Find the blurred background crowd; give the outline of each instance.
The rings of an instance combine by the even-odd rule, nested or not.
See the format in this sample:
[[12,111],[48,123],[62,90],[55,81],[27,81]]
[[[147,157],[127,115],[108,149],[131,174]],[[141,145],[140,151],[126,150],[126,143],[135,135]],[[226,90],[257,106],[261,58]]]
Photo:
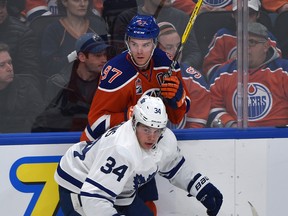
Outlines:
[[[126,29],[129,22],[136,14],[153,15],[159,24],[160,30],[158,41],[158,47],[173,56],[197,1],[193,0],[6,0],[0,0],[0,133],[37,132],[83,131],[86,125],[90,106],[99,82],[101,70],[108,61],[126,49],[125,38]],[[193,122],[181,128],[237,127],[237,107],[235,100],[237,93],[237,54],[237,36],[236,32],[237,10],[237,1],[227,0],[204,0],[201,10],[179,60],[181,64],[183,78],[189,90],[191,105],[185,120]],[[287,87],[288,53],[288,0],[248,0],[249,22],[262,23],[248,28],[249,59],[249,72],[250,78],[248,88],[248,117],[249,127],[264,126],[282,126],[288,124],[288,91]],[[89,47],[93,37],[93,48]]]

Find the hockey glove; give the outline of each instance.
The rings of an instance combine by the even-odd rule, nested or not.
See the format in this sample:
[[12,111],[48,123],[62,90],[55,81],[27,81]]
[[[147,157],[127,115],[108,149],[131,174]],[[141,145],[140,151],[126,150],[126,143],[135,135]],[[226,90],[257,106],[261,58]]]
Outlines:
[[[221,207],[223,200],[223,196],[219,190],[212,184],[210,182],[208,178],[209,177],[204,176],[199,173],[198,173],[191,182],[188,187],[188,190],[192,196],[195,196],[207,209],[207,215],[212,216],[216,216],[218,213]],[[190,187],[192,188],[190,190],[189,186]],[[192,187],[190,186],[192,183]]]
[[182,106],[185,100],[186,94],[186,93],[183,87],[182,83],[177,76],[172,76],[170,77],[165,77],[161,86],[161,94],[168,104],[170,106],[174,109],[176,109]]

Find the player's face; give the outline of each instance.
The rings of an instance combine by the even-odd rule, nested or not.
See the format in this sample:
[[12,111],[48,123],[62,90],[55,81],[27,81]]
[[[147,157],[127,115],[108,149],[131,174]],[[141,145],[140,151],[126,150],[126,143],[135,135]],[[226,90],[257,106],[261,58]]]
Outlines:
[[13,67],[12,65],[12,61],[10,56],[8,52],[0,52],[0,84],[7,84],[13,81],[14,77]]
[[140,146],[144,149],[148,150],[152,148],[157,142],[163,132],[164,129],[158,129],[143,125],[140,122],[136,128],[136,135],[138,139]]
[[177,32],[173,32],[173,33],[165,35],[161,35],[159,38],[158,45],[159,43],[159,48],[171,55],[172,57],[173,58],[180,43],[180,38]]
[[260,37],[249,35],[249,39],[248,43],[249,49],[248,47],[249,63],[249,68],[252,69],[257,68],[265,61],[268,50],[270,46],[268,41]]
[[155,46],[154,42],[153,44],[153,39],[140,39],[130,38],[128,42],[128,44],[132,57],[137,65],[144,65],[149,61]]
[[81,16],[81,17],[86,15],[89,3],[89,0],[62,0],[63,5],[65,6],[67,10],[67,14],[70,14],[76,16]]
[[107,60],[107,55],[106,51],[104,51],[100,53],[89,53],[87,58],[85,60],[85,64],[87,71],[91,72],[92,73],[100,73],[105,64],[106,64]]

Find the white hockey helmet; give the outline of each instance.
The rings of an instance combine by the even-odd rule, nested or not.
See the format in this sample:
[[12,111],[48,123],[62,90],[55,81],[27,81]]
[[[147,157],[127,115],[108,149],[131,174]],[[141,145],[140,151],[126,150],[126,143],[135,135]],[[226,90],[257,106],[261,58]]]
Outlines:
[[132,119],[134,131],[135,130],[138,123],[141,123],[147,126],[159,129],[165,128],[167,124],[168,119],[165,106],[161,99],[162,98],[145,95],[140,98],[135,106],[134,105],[133,111],[133,115]]

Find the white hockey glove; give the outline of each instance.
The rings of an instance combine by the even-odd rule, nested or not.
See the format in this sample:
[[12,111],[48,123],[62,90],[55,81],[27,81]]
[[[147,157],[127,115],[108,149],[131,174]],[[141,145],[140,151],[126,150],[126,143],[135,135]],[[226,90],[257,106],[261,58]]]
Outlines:
[[195,175],[193,179],[188,186],[188,190],[192,196],[196,197],[207,209],[207,215],[212,216],[216,216],[218,213],[221,207],[223,200],[223,196],[219,190],[209,181],[208,177],[204,176],[199,173]]

